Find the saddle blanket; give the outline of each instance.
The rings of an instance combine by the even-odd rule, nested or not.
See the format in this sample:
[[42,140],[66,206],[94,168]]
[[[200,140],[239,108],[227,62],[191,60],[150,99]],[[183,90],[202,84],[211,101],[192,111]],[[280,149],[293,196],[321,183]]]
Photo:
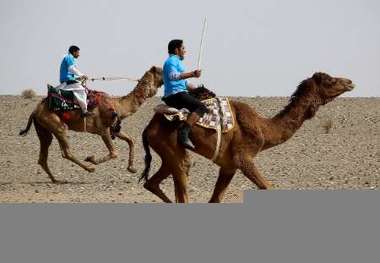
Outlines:
[[[48,94],[47,98],[48,102],[48,106],[51,111],[60,111],[62,112],[75,110],[80,108],[76,101],[73,91],[69,90],[60,89],[60,86],[55,87],[49,84],[47,86],[48,90]],[[88,90],[87,99],[87,103],[89,111],[90,110],[96,107],[99,103],[99,98],[105,93],[92,90]]]
[[[203,102],[210,112],[203,115],[196,124],[205,128],[217,130],[219,127],[224,134],[229,131],[234,127],[235,123],[234,117],[231,108],[230,103],[228,98],[224,97],[217,97],[201,101]],[[161,105],[156,106],[155,111],[164,115],[166,119],[170,121],[179,120],[186,120],[189,115],[190,111],[184,108],[179,110],[168,106],[164,104],[159,104]]]

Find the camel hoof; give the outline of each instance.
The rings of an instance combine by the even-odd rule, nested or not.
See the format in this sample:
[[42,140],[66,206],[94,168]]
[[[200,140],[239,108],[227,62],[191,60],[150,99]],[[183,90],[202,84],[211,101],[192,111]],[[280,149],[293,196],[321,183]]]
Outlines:
[[95,164],[96,164],[95,161],[95,156],[88,156],[84,161],[89,162]]
[[132,167],[128,167],[127,170],[132,173],[136,173],[137,171],[138,170]]
[[87,167],[87,169],[86,170],[91,173],[95,171],[95,168],[93,167]]

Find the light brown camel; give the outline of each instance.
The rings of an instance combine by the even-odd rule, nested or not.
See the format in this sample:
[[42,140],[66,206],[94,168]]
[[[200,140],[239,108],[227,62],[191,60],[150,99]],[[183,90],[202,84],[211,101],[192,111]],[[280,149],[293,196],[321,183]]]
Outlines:
[[[117,158],[117,153],[113,144],[111,136],[111,126],[115,123],[116,113],[119,119],[121,120],[135,113],[145,100],[153,96],[157,93],[157,89],[162,86],[163,82],[162,77],[162,69],[158,67],[153,66],[145,73],[136,86],[128,95],[121,97],[111,97],[104,93],[100,93],[99,105],[93,110],[94,116],[86,117],[85,121],[80,115],[80,110],[68,112],[69,116],[69,121],[64,122],[60,116],[48,109],[47,100],[45,99],[40,102],[30,116],[27,126],[24,130],[20,131],[20,135],[26,135],[33,121],[40,143],[39,163],[47,174],[53,183],[65,183],[66,181],[57,180],[50,171],[47,161],[48,155],[48,149],[52,141],[54,135],[57,139],[59,143],[63,157],[75,163],[89,172],[93,172],[95,168],[88,165],[77,159],[70,151],[67,136],[67,129],[79,132],[87,132],[100,135],[110,153],[102,158],[97,159],[93,156],[89,156],[85,160],[94,164],[102,163],[112,159]],[[121,131],[117,131],[113,135],[125,141],[129,144],[129,156],[128,171],[135,173],[134,162],[134,143],[131,137]],[[109,111],[111,106],[112,112]]]
[[[222,135],[220,151],[215,163],[220,166],[219,175],[210,202],[221,202],[228,186],[236,171],[240,169],[244,175],[261,189],[268,189],[272,185],[258,172],[253,159],[259,152],[280,144],[288,140],[300,128],[304,121],[313,117],[320,106],[326,104],[345,92],[353,90],[354,86],[349,79],[332,77],[324,73],[315,73],[312,77],[302,81],[290,99],[289,103],[285,108],[272,118],[261,117],[255,110],[244,103],[231,100],[231,106],[236,123],[235,127],[230,131]],[[173,176],[176,202],[188,202],[187,181],[190,165],[190,158],[184,147],[177,143],[177,123],[168,122],[161,114],[156,113],[143,132],[143,144],[146,152],[145,163],[146,167],[141,179],[145,180],[144,187],[160,198],[165,202],[172,202],[159,187],[160,183],[171,174]],[[196,125],[192,129],[190,137],[195,146],[195,152],[209,159],[213,156],[217,139],[216,132]],[[161,167],[152,177],[148,178],[152,158],[149,146],[157,152],[162,161]]]

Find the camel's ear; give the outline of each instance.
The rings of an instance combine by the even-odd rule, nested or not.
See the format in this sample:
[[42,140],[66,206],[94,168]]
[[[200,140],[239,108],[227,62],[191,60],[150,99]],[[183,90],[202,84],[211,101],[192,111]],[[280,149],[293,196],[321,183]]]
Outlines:
[[321,83],[323,79],[323,73],[319,72],[315,73],[314,73],[312,77],[317,84],[317,85],[321,84]]

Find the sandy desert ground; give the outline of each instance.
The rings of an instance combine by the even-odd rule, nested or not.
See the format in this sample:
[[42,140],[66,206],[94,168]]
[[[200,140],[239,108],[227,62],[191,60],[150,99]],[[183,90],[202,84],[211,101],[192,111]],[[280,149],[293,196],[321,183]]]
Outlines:
[[[119,151],[119,158],[97,166],[95,173],[88,173],[77,166],[61,157],[57,141],[54,140],[49,153],[49,165],[55,175],[60,179],[66,179],[70,183],[62,185],[53,185],[37,163],[39,148],[39,142],[34,129],[25,137],[18,136],[18,131],[26,126],[28,116],[41,98],[24,99],[19,96],[0,96],[0,203],[13,203],[49,202],[90,203],[152,203],[161,201],[143,188],[137,181],[143,168],[143,152],[141,140],[141,132],[153,114],[153,107],[160,102],[159,98],[153,98],[143,105],[137,113],[123,122],[123,129],[136,139],[136,166],[138,173],[132,174],[127,171],[127,163],[128,145],[122,141],[114,140]],[[295,136],[285,143],[259,154],[255,161],[263,175],[273,183],[276,189],[380,189],[380,98],[339,98],[320,109],[315,118],[305,123]],[[207,202],[211,195],[218,169],[215,164],[197,155],[193,155],[189,189],[190,202]],[[89,134],[69,132],[70,141],[73,152],[82,159],[91,154],[106,154],[106,149],[99,137]],[[271,117],[286,105],[288,98],[283,97],[265,98],[255,97],[253,98],[233,98],[245,102],[254,107],[260,114]],[[244,189],[258,189],[239,172],[235,176],[226,195],[225,202],[242,202]],[[165,180],[163,189],[173,198],[172,179]],[[155,154],[152,173],[159,168],[160,161]],[[330,123],[332,128],[326,133],[325,125]]]

